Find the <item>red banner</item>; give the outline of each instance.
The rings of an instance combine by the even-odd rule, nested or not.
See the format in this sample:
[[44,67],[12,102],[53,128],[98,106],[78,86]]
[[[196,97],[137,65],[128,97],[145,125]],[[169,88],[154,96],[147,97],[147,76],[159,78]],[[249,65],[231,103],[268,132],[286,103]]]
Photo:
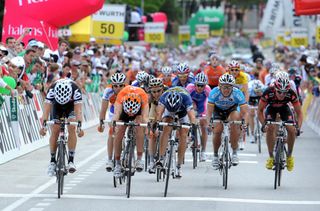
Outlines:
[[298,15],[313,15],[320,14],[320,0],[295,0],[294,4],[295,8],[295,14]]

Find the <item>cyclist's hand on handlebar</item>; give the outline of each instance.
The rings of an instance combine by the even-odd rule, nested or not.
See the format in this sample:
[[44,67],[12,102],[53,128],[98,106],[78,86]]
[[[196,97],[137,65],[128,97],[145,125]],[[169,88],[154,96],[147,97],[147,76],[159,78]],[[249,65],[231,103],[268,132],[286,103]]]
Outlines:
[[41,128],[39,132],[41,136],[45,136],[47,131],[46,126],[47,126],[46,121],[48,120],[43,120],[42,128]]
[[267,131],[268,126],[265,124],[264,123],[261,127],[261,132],[264,133]]
[[296,128],[296,135],[297,137],[301,135],[301,131],[299,127],[297,125]]
[[97,129],[99,133],[100,131],[100,133],[104,132],[104,128],[105,128],[104,124],[104,120],[100,120],[100,124]]
[[77,129],[78,137],[83,137],[84,136],[84,132],[81,128],[82,124],[81,121],[78,121]]

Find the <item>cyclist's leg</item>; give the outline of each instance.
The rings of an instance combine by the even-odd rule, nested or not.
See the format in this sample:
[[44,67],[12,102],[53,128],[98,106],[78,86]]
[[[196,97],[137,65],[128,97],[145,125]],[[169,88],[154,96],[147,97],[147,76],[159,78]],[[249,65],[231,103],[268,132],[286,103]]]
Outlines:
[[201,152],[205,152],[206,151],[207,139],[208,138],[207,129],[208,125],[206,117],[202,118],[200,120],[200,126],[202,138],[201,143]]
[[[287,140],[288,146],[288,157],[290,157],[292,153],[296,136],[296,131],[294,126],[286,126],[286,127],[288,134]],[[280,111],[279,111],[281,119],[286,122],[290,123],[294,123],[294,115],[292,111],[289,107],[288,104],[287,106],[281,107]]]
[[[276,135],[276,128],[278,128],[274,125],[268,125],[267,128],[266,135],[266,139],[269,155],[270,158],[272,158],[274,157],[273,153],[275,141]],[[277,109],[270,106],[268,106],[265,111],[265,120],[268,121],[275,121],[276,119],[277,113]]]
[[[165,153],[168,143],[169,136],[171,132],[172,128],[168,126],[164,126],[163,129],[163,131],[160,137],[160,143],[159,158],[161,161],[164,157]],[[173,118],[165,109],[165,112],[163,116],[163,122],[173,122]]]
[[255,114],[255,109],[251,107],[249,107],[249,120],[250,136],[253,137],[254,135],[255,124],[254,120]]
[[[142,158],[143,153],[144,139],[145,134],[144,129],[144,127],[136,127],[136,139],[137,155],[137,160],[141,160]],[[139,115],[135,118],[135,122],[140,123],[141,123],[142,119],[142,117],[143,116]]]
[[[240,135],[240,125],[235,124],[231,124],[230,127],[230,138],[231,146],[233,150],[233,151],[237,151],[238,147],[238,143]],[[234,110],[229,115],[229,120],[232,121],[241,121],[240,114],[238,111]]]
[[[181,165],[183,162],[187,145],[186,140],[187,140],[188,132],[189,129],[183,128],[182,127],[179,131],[180,137],[179,142],[178,155],[178,159],[177,166],[181,166]],[[179,120],[180,124],[188,123],[190,122],[188,116],[186,115],[180,118],[179,116]]]

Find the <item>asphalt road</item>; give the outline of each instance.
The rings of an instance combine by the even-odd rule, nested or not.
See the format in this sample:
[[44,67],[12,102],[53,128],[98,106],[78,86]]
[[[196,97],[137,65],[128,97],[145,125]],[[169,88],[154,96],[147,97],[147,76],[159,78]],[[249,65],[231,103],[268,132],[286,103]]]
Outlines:
[[[131,199],[127,199],[125,195],[125,184],[114,189],[112,173],[105,172],[106,144],[106,134],[98,134],[94,128],[86,130],[86,136],[78,141],[78,146],[76,154],[76,164],[79,170],[75,173],[67,175],[65,183],[65,193],[61,199],[57,199],[57,185],[54,178],[49,178],[46,174],[46,170],[49,160],[49,151],[48,146],[0,166],[0,210],[28,210],[32,211],[53,210],[147,210],[167,210],[171,209],[180,210],[296,210],[320,210],[320,189],[319,174],[320,164],[316,162],[320,157],[319,153],[320,149],[319,138],[312,130],[305,125],[303,135],[296,142],[294,154],[296,158],[296,165],[293,172],[284,172],[281,188],[273,190],[274,171],[264,169],[264,164],[267,157],[265,141],[260,155],[255,144],[246,143],[246,147],[244,151],[239,152],[240,162],[239,166],[231,168],[229,172],[229,185],[227,191],[222,188],[222,176],[216,171],[211,168],[209,161],[200,163],[197,169],[192,169],[191,151],[187,149],[186,158],[186,163],[183,167],[183,177],[179,180],[170,180],[168,198],[163,198],[164,182],[156,182],[156,177],[145,172],[135,174],[132,181]],[[208,146],[208,157],[212,155],[211,142]]]

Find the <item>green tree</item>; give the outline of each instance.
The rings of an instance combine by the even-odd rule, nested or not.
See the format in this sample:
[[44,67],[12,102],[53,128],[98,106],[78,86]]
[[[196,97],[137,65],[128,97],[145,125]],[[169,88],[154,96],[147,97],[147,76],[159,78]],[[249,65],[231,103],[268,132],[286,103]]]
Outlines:
[[[160,9],[165,2],[167,0],[144,0],[144,12],[147,13],[151,13],[160,11]],[[127,4],[131,6],[134,6],[141,7],[141,1],[133,0],[106,0],[106,3],[114,3],[123,4]]]

